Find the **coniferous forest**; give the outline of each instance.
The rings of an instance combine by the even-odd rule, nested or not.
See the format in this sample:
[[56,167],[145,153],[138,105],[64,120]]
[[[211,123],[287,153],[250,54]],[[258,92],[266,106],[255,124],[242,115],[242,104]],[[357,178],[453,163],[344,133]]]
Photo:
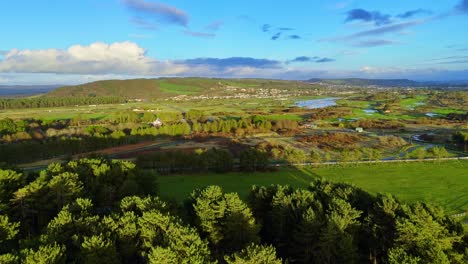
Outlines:
[[0,2],[0,264],[468,264],[468,21],[468,0],[412,1],[299,0],[295,1],[72,0],[54,1],[21,0]]
[[158,178],[153,172],[141,170],[132,162],[95,158],[77,160],[62,164],[52,164],[45,170],[35,173],[24,173],[13,168],[0,170],[0,263],[269,263],[468,263],[468,238],[461,224],[445,214],[443,210],[424,203],[406,204],[389,195],[372,195],[354,186],[317,179],[306,189],[296,189],[286,186],[253,186],[247,200],[241,200],[237,193],[226,193],[217,185],[195,190],[182,204],[158,197]]

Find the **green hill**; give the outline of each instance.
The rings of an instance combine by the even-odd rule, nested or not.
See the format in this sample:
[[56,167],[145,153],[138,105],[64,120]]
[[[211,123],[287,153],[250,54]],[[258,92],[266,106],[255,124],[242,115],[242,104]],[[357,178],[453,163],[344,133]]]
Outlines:
[[313,86],[312,84],[296,81],[269,80],[263,79],[225,79],[203,78],[160,78],[158,79],[142,79],[120,80],[110,80],[100,81],[73,86],[67,86],[56,89],[46,94],[45,97],[102,97],[117,96],[129,99],[144,99],[167,98],[182,95],[226,95],[234,92],[232,88],[255,89],[267,88],[272,89],[286,89],[309,88]]
[[365,86],[372,86],[393,87],[418,87],[427,86],[430,84],[426,83],[418,82],[406,79],[366,79],[358,78],[336,79],[318,79],[317,78],[308,80],[308,82],[317,83],[324,83],[338,85],[345,85],[362,87]]
[[202,92],[210,87],[210,84],[205,81],[198,81],[194,79],[134,79],[130,80],[110,80],[100,81],[73,86],[67,86],[59,88],[48,93],[46,96],[51,97],[83,97],[106,96],[117,96],[132,99],[143,98],[141,99],[156,98],[160,97],[165,98],[182,94],[196,94]]

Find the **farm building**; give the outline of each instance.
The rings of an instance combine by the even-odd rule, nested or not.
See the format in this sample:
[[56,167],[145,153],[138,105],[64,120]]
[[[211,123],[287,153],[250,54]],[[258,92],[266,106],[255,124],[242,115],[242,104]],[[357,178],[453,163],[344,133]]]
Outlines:
[[356,129],[355,127],[355,131],[359,133],[365,132],[363,131],[365,130],[361,127],[357,127]]
[[302,124],[303,129],[304,128],[313,129],[315,129],[319,127],[315,124],[309,123],[306,123]]
[[163,125],[162,121],[158,118],[153,122],[152,121],[152,125],[155,127],[159,127]]

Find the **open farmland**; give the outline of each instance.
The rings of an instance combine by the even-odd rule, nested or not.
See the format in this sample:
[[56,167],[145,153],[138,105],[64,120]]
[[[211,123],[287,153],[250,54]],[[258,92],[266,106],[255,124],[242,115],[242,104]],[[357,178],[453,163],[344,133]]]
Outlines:
[[350,183],[372,193],[389,193],[407,202],[415,202],[422,201],[441,206],[450,213],[454,214],[468,211],[468,161],[451,162],[429,162],[373,165],[307,167],[293,168],[286,168],[270,172],[240,173],[239,172],[223,174],[209,173],[163,176],[159,177],[160,191],[162,196],[175,199],[181,201],[196,188],[200,188],[210,185],[218,185],[229,192],[238,192],[240,196],[246,199],[252,185],[260,185],[280,184],[306,188],[314,178],[322,177],[333,181]]

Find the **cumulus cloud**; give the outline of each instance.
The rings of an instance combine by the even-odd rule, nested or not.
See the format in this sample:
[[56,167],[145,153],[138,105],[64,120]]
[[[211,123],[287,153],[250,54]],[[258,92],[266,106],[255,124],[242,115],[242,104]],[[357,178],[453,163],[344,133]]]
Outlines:
[[347,12],[347,16],[345,20],[345,22],[359,21],[372,22],[376,25],[379,26],[388,24],[392,23],[391,18],[391,16],[387,14],[383,14],[377,11],[369,11],[362,9],[353,9]]
[[149,19],[153,19],[159,22],[167,23],[187,27],[189,22],[189,15],[184,11],[172,6],[163,3],[157,2],[151,2],[143,0],[122,0],[122,3],[129,9],[140,16],[144,16]]
[[111,44],[97,42],[87,46],[75,45],[70,47],[66,50],[56,49],[34,50],[23,50],[13,49],[7,52],[2,60],[0,60],[0,72],[35,73],[81,74],[143,74],[164,73],[169,74],[176,73],[182,70],[180,66],[176,66],[169,62],[159,62],[146,56],[146,51],[133,42],[118,42]]
[[194,76],[231,75],[236,71],[259,71],[267,69],[281,69],[283,64],[281,61],[243,57],[219,58],[202,58],[174,61],[160,61],[147,56],[145,49],[132,42],[118,42],[110,44],[98,42],[90,45],[74,45],[65,50],[57,49],[33,50],[23,50],[13,49],[6,52],[3,59],[0,59],[0,73],[21,73],[70,75],[110,75],[159,76]]
[[[324,65],[316,67],[318,63],[332,62],[333,58],[300,56],[288,61],[242,57],[218,58],[199,58],[175,61],[160,61],[148,56],[143,48],[132,42],[118,42],[110,44],[97,42],[90,45],[74,45],[67,49],[22,50],[14,49],[4,52],[3,58],[0,56],[0,77],[11,83],[79,83],[104,79],[122,79],[147,77],[174,76],[227,77],[238,78],[250,78],[309,79],[314,77],[329,78],[359,77],[364,78],[402,78],[434,80],[443,79],[459,79],[468,77],[468,71],[450,71],[439,68],[417,69],[383,68],[377,68],[370,66],[363,67],[359,70],[346,70],[326,69]],[[436,61],[433,65],[442,62],[458,61],[452,63],[463,63],[464,58],[457,58],[447,57],[446,60]]]

